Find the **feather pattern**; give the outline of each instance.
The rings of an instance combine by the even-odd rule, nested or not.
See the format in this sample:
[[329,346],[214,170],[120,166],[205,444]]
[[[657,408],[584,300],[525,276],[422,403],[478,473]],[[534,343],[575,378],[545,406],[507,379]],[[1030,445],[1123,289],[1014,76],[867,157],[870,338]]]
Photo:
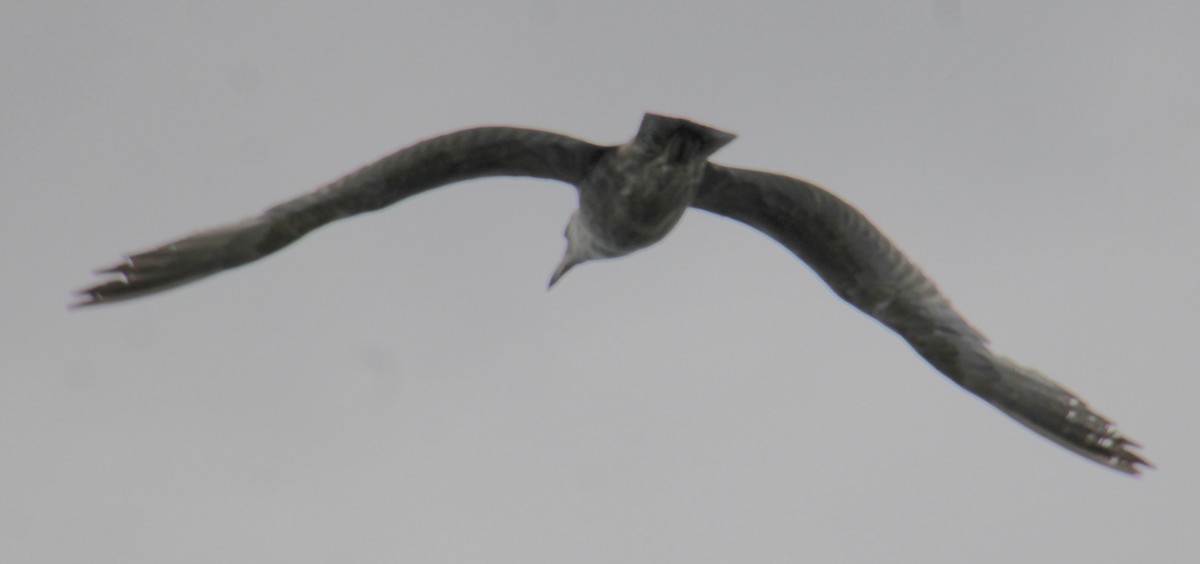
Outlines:
[[899,334],[927,361],[954,382],[1040,434],[1088,458],[1132,475],[1150,464],[1131,449],[1137,446],[1074,394],[1039,373],[991,352],[986,339],[954,309],[931,280],[861,213],[828,191],[805,181],[768,173],[709,164],[708,157],[735,138],[732,134],[679,118],[647,114],[634,140],[620,146],[599,146],[555,133],[507,127],[481,127],[435,137],[387,156],[315,191],[271,208],[255,217],[205,231],[126,258],[124,262],[99,272],[109,278],[81,292],[80,306],[107,303],[155,293],[263,258],[330,221],[379,209],[440,185],[483,176],[527,176],[559,180],[577,187],[580,206],[566,228],[567,248],[550,285],[575,265],[592,260],[626,255],[655,243],[667,235],[689,206],[736,219],[769,235],[811,266],[837,295]]

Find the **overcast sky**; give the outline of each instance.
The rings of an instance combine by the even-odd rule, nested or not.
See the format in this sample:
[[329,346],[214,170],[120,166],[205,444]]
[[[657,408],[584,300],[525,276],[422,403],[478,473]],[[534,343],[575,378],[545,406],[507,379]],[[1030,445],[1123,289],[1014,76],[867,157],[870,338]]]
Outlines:
[[[41,563],[624,562],[1195,562],[1200,555],[1197,340],[1200,221],[1200,2],[898,2],[41,2],[18,0],[0,4],[0,258],[5,270],[0,329],[0,561]],[[737,223],[693,210],[663,243],[631,256],[576,268],[550,293],[544,287],[563,250],[562,229],[576,204],[574,189],[538,179],[487,179],[429,193],[381,212],[329,226],[263,262],[146,300],[68,312],[69,293],[94,281],[89,270],[188,232],[253,214],[417,140],[477,124],[543,127],[608,145],[626,141],[647,110],[682,116],[740,134],[714,161],[798,175],[828,187],[863,210],[929,273],[998,350],[1063,382],[1139,441],[1159,468],[1136,480],[1079,458],[1025,429],[943,378],[886,329],[837,299],[805,266],[771,240]]]

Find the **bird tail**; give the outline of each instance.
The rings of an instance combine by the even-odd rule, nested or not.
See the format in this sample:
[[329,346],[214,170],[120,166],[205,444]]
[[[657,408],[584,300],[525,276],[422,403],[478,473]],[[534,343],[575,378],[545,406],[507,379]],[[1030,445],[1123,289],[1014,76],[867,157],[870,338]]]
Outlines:
[[976,365],[967,372],[986,377],[965,377],[960,384],[1019,422],[1045,437],[1085,457],[1125,473],[1139,474],[1138,464],[1153,468],[1152,464],[1130,449],[1141,446],[1122,436],[1114,423],[1094,411],[1079,397],[1033,369],[1019,365],[1011,360],[983,350],[968,363]]
[[92,287],[76,292],[82,299],[70,307],[81,307],[124,300],[164,291],[255,260],[293,242],[298,236],[279,232],[273,220],[264,215],[247,220],[200,232],[147,251],[127,256],[124,262],[98,271],[97,274],[111,278]]
[[692,159],[705,159],[735,139],[736,135],[684,119],[648,113],[644,117],[635,138],[637,143],[661,150],[673,141],[682,153],[674,156],[680,161]]

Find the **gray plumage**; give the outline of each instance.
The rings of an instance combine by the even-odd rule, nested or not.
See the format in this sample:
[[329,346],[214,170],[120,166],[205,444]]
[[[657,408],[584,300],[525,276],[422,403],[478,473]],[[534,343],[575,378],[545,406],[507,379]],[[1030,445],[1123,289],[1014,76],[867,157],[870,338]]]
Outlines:
[[571,216],[566,231],[567,249],[549,284],[554,285],[571,267],[590,260],[623,256],[653,244],[666,236],[690,206],[738,220],[769,235],[806,262],[843,299],[898,333],[928,362],[953,381],[1040,434],[1081,455],[1122,472],[1137,474],[1148,462],[1130,449],[1137,446],[1074,394],[1035,371],[990,352],[986,339],[952,308],[930,279],[857,210],[822,188],[794,178],[712,164],[707,157],[734,139],[734,135],[682,119],[646,114],[634,140],[620,146],[600,146],[551,132],[505,127],[479,127],[436,137],[399,151],[311,193],[269,209],[257,217],[207,231],[129,257],[122,263],[99,272],[110,278],[82,292],[81,305],[103,304],[155,293],[251,262],[281,249],[317,227],[341,218],[382,208],[418,193],[457,181],[488,176],[527,176],[559,180],[578,187],[579,209]]

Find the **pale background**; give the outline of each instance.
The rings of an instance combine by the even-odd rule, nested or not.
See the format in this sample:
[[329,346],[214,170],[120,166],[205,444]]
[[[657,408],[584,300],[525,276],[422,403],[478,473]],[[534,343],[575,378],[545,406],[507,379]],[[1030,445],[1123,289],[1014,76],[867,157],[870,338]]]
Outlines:
[[[1200,2],[548,2],[17,2],[0,6],[0,248],[4,274],[0,332],[0,561],[16,563],[637,562],[1195,562],[1200,554],[1197,247],[1200,212]],[[149,300],[69,313],[69,292],[91,282],[90,269],[193,230],[246,216],[422,138],[473,125],[508,124],[548,128],[606,144],[626,141],[646,110],[684,116],[741,134],[715,161],[800,175],[829,187],[861,208],[918,261],[1000,350],[1063,381],[1140,441],[1160,468],[1136,480],[1077,458],[1012,422],[935,373],[897,338],[835,298],[806,267],[767,238],[734,222],[692,211],[664,243],[624,259],[580,267],[547,293],[575,192],[555,183],[524,179],[478,180],[325,228],[269,260]]]

